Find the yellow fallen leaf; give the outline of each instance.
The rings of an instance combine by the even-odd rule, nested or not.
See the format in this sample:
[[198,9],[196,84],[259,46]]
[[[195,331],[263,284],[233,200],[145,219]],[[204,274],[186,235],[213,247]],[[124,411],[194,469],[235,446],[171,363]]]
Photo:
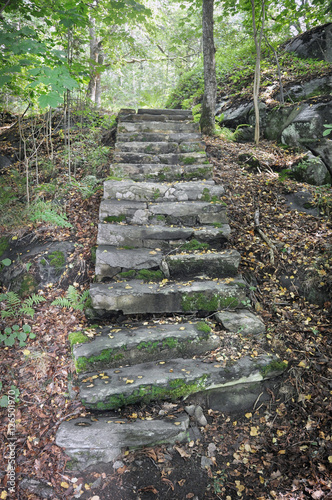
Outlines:
[[332,456],[331,454],[328,458],[329,463],[332,463]]
[[137,378],[142,379],[143,377],[144,376],[138,375]]
[[66,489],[69,488],[69,484],[67,482],[63,481],[62,483],[61,481],[61,487],[66,488]]
[[127,379],[126,382],[126,384],[131,384],[135,381],[133,380],[131,380]]
[[8,494],[7,493],[6,491],[2,491],[0,498],[3,500],[5,500],[6,499]]
[[14,236],[13,235],[12,240],[17,240],[18,238],[18,236]]
[[30,352],[28,349],[24,349],[23,352],[24,355],[27,356],[31,353]]
[[258,428],[256,427],[251,427],[250,431],[250,435],[254,437],[254,436],[258,436],[259,432],[258,433]]
[[277,453],[281,455],[286,454],[286,450],[281,450]]
[[90,488],[89,484],[85,484],[84,487],[86,490],[90,490]]
[[306,368],[307,365],[306,365],[305,361],[301,361],[298,365],[300,367]]
[[260,482],[262,484],[264,484],[265,481],[263,477],[261,476],[259,476]]
[[252,413],[248,412],[250,413],[246,413],[245,416],[245,417],[249,419],[250,418],[252,417]]
[[185,327],[180,327],[179,330],[185,330]]
[[155,251],[150,251],[149,254],[151,255],[155,255],[158,253]]
[[240,481],[235,481],[235,484],[238,491],[240,493],[245,490],[245,486],[240,483]]

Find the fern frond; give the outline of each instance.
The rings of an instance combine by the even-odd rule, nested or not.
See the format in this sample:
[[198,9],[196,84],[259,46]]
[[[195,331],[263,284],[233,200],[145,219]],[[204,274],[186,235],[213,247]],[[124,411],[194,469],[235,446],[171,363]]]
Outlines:
[[26,299],[25,298],[24,304],[31,307],[34,305],[37,305],[46,300],[45,299],[45,298],[41,296],[36,294],[32,294],[31,296]]
[[31,317],[32,319],[35,313],[35,310],[31,307],[24,303],[23,303],[19,311],[20,313]]
[[60,297],[56,299],[50,304],[54,306],[66,307],[68,308],[72,307],[72,305],[68,298],[64,297]]

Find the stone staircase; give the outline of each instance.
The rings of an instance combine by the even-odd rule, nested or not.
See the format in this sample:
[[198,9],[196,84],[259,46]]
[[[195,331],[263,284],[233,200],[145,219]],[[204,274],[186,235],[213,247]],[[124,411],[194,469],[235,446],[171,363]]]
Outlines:
[[[91,285],[90,292],[94,318],[111,318],[111,326],[91,328],[84,332],[74,332],[69,336],[79,381],[81,401],[87,409],[97,412],[114,411],[126,405],[176,400],[180,398],[221,411],[250,407],[268,382],[285,370],[283,363],[262,348],[261,353],[242,355],[240,350],[235,360],[217,357],[223,345],[222,337],[213,331],[215,325],[221,324],[242,346],[250,337],[264,345],[264,326],[260,319],[244,308],[248,305],[247,285],[238,272],[240,256],[236,250],[225,248],[230,234],[225,204],[221,198],[224,192],[223,186],[214,184],[212,167],[208,162],[198,125],[192,122],[191,112],[182,110],[122,110],[119,115],[112,177],[104,183],[104,198],[101,203],[96,256],[96,282]],[[60,425],[56,440],[77,463],[78,467],[84,467],[100,461],[107,462],[116,458],[124,448],[144,446],[189,439],[190,417],[185,413],[172,418],[160,417],[151,421],[118,419],[112,415],[96,413],[97,416],[70,420]]]

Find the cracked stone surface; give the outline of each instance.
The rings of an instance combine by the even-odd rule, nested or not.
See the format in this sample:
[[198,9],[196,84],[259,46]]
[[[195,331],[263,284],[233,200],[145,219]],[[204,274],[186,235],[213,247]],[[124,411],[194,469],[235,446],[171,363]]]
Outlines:
[[158,444],[167,443],[173,444],[177,441],[189,441],[189,416],[181,415],[175,420],[137,420],[133,423],[121,418],[107,417],[95,417],[91,419],[87,417],[77,418],[61,423],[56,435],[56,445],[65,448],[66,453],[81,470],[98,463],[108,463],[114,461],[126,448],[135,449],[144,446],[153,446]]
[[250,334],[257,335],[265,333],[265,326],[262,320],[258,316],[247,310],[243,309],[235,312],[223,311],[216,313],[215,317],[225,328],[231,332],[244,334]]

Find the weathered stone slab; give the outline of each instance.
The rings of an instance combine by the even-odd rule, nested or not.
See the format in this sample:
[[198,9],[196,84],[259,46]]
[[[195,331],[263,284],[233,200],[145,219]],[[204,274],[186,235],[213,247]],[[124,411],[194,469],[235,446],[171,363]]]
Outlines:
[[205,144],[201,141],[182,142],[182,143],[167,141],[155,141],[151,142],[143,141],[136,141],[124,142],[118,141],[115,146],[115,153],[122,153],[126,152],[133,153],[158,154],[183,153],[196,153],[205,151]]
[[244,310],[231,311],[222,311],[218,312],[215,316],[216,320],[222,324],[226,330],[236,333],[240,333],[244,335],[248,334],[253,335],[259,335],[265,333],[265,326],[262,320],[257,316],[251,312],[247,310],[243,309]]
[[122,153],[126,152],[133,153],[158,154],[173,153],[179,153],[179,144],[174,142],[138,142],[117,142],[115,146],[115,153]]
[[194,133],[199,131],[199,124],[197,123],[174,122],[169,121],[169,122],[148,121],[142,122],[128,122],[120,121],[118,125],[118,132],[123,133],[148,132],[153,133],[157,133],[161,132],[165,133],[174,134],[179,132],[182,133]]
[[167,201],[193,201],[198,200],[209,201],[214,197],[219,198],[224,192],[224,187],[216,184],[210,180],[195,182],[196,181],[167,183],[135,182],[131,180],[116,181],[112,180],[104,181],[104,198],[131,201],[152,201],[156,202]]
[[129,152],[115,152],[112,160],[116,163],[148,164],[155,164],[180,165],[203,164],[208,164],[208,161],[205,152],[179,153],[161,153],[155,154],[151,153]]
[[135,449],[145,446],[152,446],[165,443],[173,444],[178,441],[189,441],[189,416],[181,415],[175,419],[129,421],[118,417],[82,417],[62,422],[59,427],[56,436],[56,445],[65,449],[66,453],[73,461],[73,467],[82,470],[98,463],[108,463],[115,460],[127,448]]
[[181,254],[171,255],[166,258],[166,262],[168,266],[171,279],[172,278],[180,278],[180,279],[196,277],[202,275],[208,276],[212,278],[217,277],[234,276],[238,273],[238,268],[241,256],[236,250],[226,250],[221,252],[189,254]]
[[99,224],[98,228],[97,245],[108,245],[117,247],[150,248],[174,249],[186,243],[187,240],[196,239],[200,242],[204,242],[215,247],[221,247],[228,238],[230,234],[230,225],[224,224],[217,228],[211,226],[207,226],[202,228],[182,227],[171,227],[159,225],[153,226],[140,226],[122,225],[103,223],[105,224]]
[[185,118],[192,118],[192,111],[190,110],[178,109],[173,109],[147,108],[140,108],[137,110],[137,114],[143,114],[158,115],[160,114],[173,116],[171,115],[180,115],[184,117]]
[[184,202],[167,202],[152,204],[141,202],[123,202],[115,200],[108,200],[102,200],[100,207],[100,220],[102,221],[119,223],[124,222],[134,224],[178,224],[191,225],[195,226],[205,224],[224,224],[228,222],[225,206],[219,203],[212,204],[208,202],[192,202],[188,201]]
[[[134,224],[139,215],[147,212],[148,202],[128,201],[107,200],[102,200],[100,207],[99,216],[101,221],[105,221],[106,218],[108,222],[120,223],[123,222],[131,222],[134,218]],[[143,221],[147,221],[146,216]]]
[[169,182],[173,181],[190,180],[211,179],[213,172],[213,166],[209,164],[176,165],[154,164],[130,164],[120,163],[111,165],[111,171],[115,177],[125,178],[129,178],[135,181],[155,181],[160,182],[164,181]]
[[106,278],[111,278],[117,275],[123,271],[132,270],[148,269],[159,268],[163,257],[162,251],[154,251],[153,254],[147,249],[142,248],[129,250],[125,249],[118,249],[110,246],[100,245],[96,251],[96,265],[95,272],[97,281],[101,281]]
[[213,350],[220,346],[220,340],[218,336],[211,333],[211,329],[206,322],[202,321],[197,323],[162,324],[150,324],[146,326],[133,325],[129,328],[104,327],[90,342],[74,345],[73,350],[74,362],[78,373],[101,370],[122,365],[131,365],[155,360],[182,357],[186,358]]
[[245,283],[238,277],[223,280],[191,282],[187,283],[143,283],[138,280],[133,280],[123,283],[101,284],[91,284],[90,289],[90,294],[92,301],[92,307],[97,310],[113,312],[120,311],[124,314],[180,312],[185,313],[201,311],[210,312],[226,309],[232,309],[241,307],[241,301],[246,300]]
[[179,143],[184,142],[192,142],[201,141],[201,133],[187,133],[183,132],[175,133],[163,133],[145,132],[125,133],[121,133],[117,132],[117,141],[122,142],[128,142],[132,141],[141,142],[158,142],[167,141]]
[[174,113],[170,114],[162,113],[152,115],[148,113],[141,113],[139,114],[129,114],[120,116],[119,123],[128,122],[135,122],[150,121],[152,120],[160,122],[183,122],[188,121],[192,122],[192,115],[186,115],[178,113]]
[[233,387],[239,384],[260,382],[280,374],[285,370],[286,366],[275,357],[266,355],[253,358],[248,356],[242,358],[225,367],[218,363],[206,363],[200,360],[178,358],[171,360],[154,361],[121,368],[104,370],[101,374],[92,372],[81,377],[80,386],[80,396],[83,404],[88,408],[99,410],[116,409],[122,406],[139,402],[147,403],[151,401],[173,400],[203,391]]

